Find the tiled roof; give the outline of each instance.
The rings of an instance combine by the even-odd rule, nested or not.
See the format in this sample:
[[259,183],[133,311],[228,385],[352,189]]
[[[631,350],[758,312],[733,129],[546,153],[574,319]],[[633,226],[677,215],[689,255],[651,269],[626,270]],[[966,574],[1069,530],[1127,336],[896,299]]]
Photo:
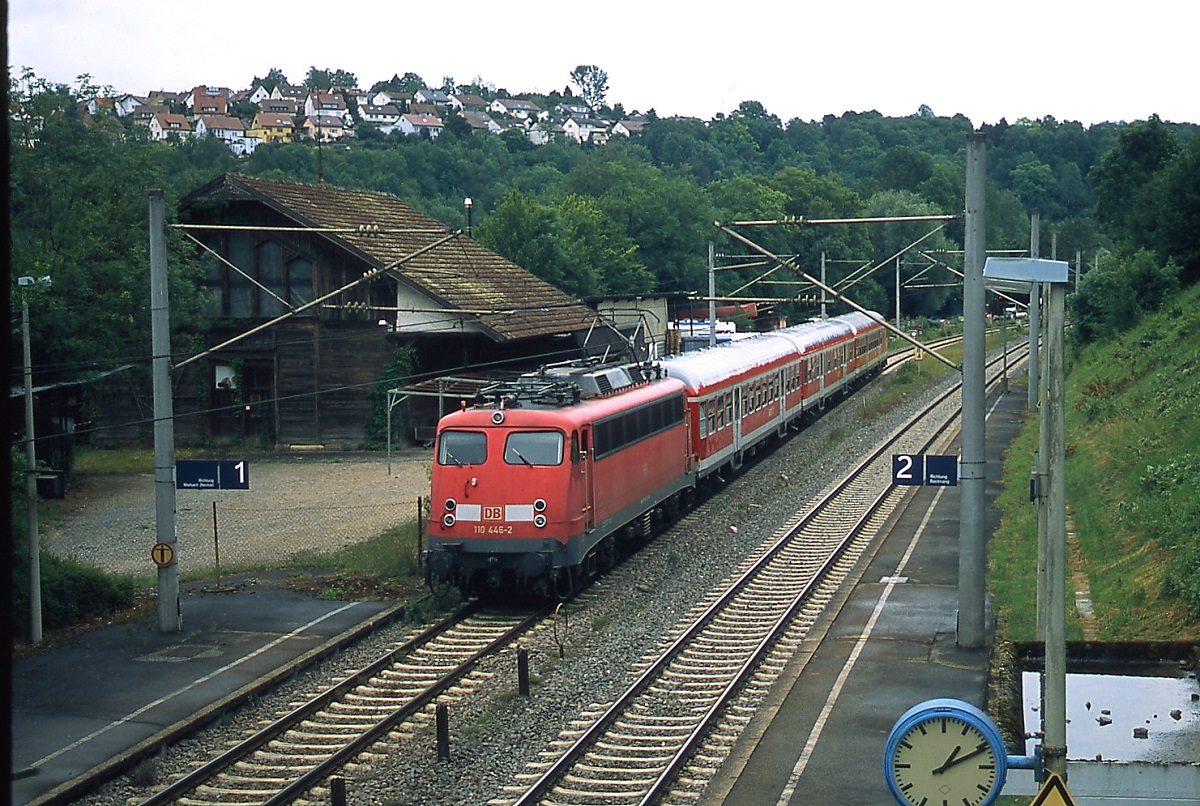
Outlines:
[[[477,321],[497,342],[578,331],[589,328],[596,314],[563,292],[462,234],[388,271],[398,281],[414,287],[448,307],[475,312]],[[380,235],[355,232],[321,233],[325,237],[373,267],[384,269],[451,234],[451,229],[393,196],[384,193],[265,179],[238,174],[226,174],[190,195],[181,206],[203,198],[254,199],[305,226],[357,230],[361,225],[378,226]]]
[[245,124],[239,118],[230,116],[200,116],[197,120],[202,120],[208,129],[222,129],[234,131],[245,131]]

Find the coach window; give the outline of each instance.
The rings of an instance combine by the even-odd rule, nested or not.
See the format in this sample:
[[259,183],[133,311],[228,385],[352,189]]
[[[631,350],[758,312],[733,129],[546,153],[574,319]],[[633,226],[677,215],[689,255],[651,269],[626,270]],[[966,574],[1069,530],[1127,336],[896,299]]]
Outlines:
[[484,432],[448,430],[442,432],[439,438],[438,459],[440,465],[456,465],[460,466],[484,464],[487,459],[487,451],[486,436]]
[[506,439],[504,454],[504,461],[509,465],[546,466],[561,464],[564,439],[561,432],[543,431],[539,432],[511,432]]

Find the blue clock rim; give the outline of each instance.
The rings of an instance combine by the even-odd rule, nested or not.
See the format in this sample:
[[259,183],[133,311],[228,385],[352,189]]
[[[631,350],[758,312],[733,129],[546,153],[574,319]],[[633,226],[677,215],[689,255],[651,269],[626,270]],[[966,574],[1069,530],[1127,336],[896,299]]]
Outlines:
[[883,773],[889,789],[899,804],[908,803],[893,780],[891,763],[902,736],[915,724],[932,718],[956,717],[978,729],[991,746],[997,763],[996,784],[980,806],[990,806],[999,796],[1006,782],[1007,770],[1006,746],[997,726],[985,712],[968,702],[952,698],[935,698],[918,703],[907,710],[897,721],[889,733],[883,757]]

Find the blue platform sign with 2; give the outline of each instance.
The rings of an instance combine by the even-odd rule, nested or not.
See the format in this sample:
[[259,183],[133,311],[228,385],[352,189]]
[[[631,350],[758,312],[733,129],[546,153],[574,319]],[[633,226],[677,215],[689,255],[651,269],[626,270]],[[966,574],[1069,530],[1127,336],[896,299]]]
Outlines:
[[892,478],[893,484],[905,486],[958,486],[958,456],[897,454],[892,456]]
[[209,490],[222,489],[243,490],[250,489],[248,463],[244,460],[181,460],[176,462],[175,485],[177,489]]

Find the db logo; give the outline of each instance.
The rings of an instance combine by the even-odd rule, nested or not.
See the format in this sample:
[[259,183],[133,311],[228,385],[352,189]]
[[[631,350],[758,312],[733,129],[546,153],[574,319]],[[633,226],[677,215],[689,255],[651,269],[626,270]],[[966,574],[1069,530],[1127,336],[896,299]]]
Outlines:
[[484,506],[482,512],[482,516],[484,520],[503,520],[503,508],[499,506]]

